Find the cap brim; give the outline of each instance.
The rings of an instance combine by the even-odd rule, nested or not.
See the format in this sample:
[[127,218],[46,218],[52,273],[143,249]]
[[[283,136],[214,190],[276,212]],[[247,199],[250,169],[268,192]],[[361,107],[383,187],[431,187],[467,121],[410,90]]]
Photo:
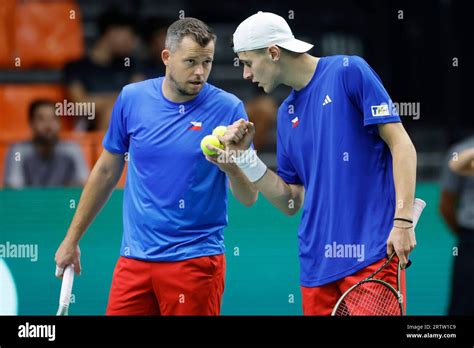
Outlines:
[[298,53],[304,53],[308,51],[315,46],[301,40],[295,39],[290,40],[292,41],[287,41],[283,43],[278,43],[277,45],[290,51]]

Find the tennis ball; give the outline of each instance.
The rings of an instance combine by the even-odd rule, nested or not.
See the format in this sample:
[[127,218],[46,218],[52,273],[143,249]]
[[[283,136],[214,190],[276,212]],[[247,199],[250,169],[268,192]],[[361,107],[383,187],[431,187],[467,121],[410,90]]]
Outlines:
[[221,149],[224,149],[224,146],[222,145],[217,137],[213,135],[208,135],[203,138],[200,145],[201,149],[204,154],[212,156],[218,154],[214,151],[210,150],[205,145],[209,144]]
[[212,135],[217,137],[219,136],[223,137],[227,129],[227,127],[225,126],[219,126],[213,129]]

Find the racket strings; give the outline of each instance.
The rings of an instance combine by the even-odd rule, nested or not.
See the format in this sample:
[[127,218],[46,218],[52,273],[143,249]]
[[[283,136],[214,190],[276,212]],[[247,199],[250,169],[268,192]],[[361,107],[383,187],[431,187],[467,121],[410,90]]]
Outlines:
[[351,290],[341,302],[338,307],[335,314],[337,316],[379,316],[402,315],[398,298],[390,288],[378,282],[366,282]]

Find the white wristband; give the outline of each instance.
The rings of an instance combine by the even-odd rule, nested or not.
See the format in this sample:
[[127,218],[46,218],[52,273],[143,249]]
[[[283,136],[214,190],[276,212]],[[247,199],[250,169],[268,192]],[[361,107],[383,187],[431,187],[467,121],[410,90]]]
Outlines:
[[242,171],[252,183],[257,181],[263,177],[267,170],[267,167],[258,157],[255,150],[250,148],[245,151],[239,156],[233,158],[236,164]]

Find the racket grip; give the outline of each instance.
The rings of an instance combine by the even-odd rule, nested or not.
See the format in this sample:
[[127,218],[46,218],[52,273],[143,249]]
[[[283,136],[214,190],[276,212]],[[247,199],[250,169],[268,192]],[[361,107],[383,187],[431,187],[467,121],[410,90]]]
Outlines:
[[72,290],[74,278],[74,266],[72,265],[68,265],[65,269],[64,271],[61,289],[60,296],[59,304],[63,306],[69,306]]
[[417,198],[416,198],[414,202],[413,209],[413,227],[417,227],[416,226],[423,210],[426,206],[426,202],[421,199]]

